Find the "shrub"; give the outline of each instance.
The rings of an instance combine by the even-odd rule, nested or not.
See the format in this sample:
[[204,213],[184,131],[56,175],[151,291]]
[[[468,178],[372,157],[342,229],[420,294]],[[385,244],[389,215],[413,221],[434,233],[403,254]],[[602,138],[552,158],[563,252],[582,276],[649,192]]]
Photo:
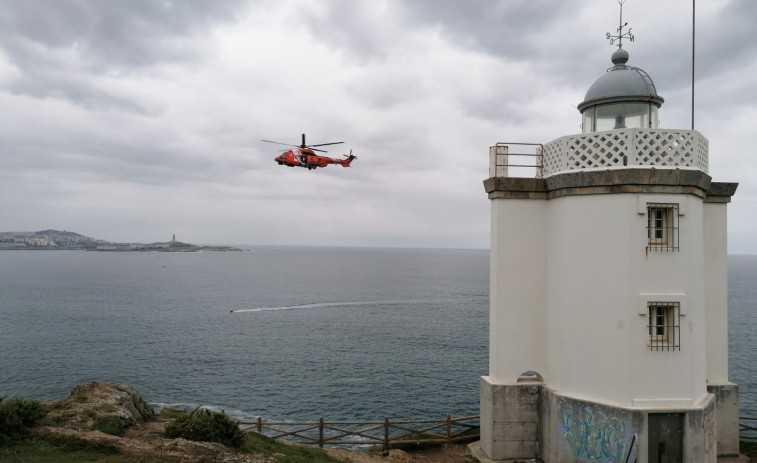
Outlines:
[[91,430],[95,430],[103,432],[111,435],[118,436],[122,436],[127,427],[126,423],[119,416],[109,415],[98,418],[92,425]]
[[44,405],[37,401],[29,400],[21,398],[13,399],[6,401],[0,397],[0,445],[25,437],[31,427],[35,426],[46,414]]
[[232,420],[223,412],[219,413],[203,409],[195,409],[192,413],[178,418],[173,422],[166,426],[164,435],[169,438],[182,438],[193,441],[216,442],[231,447],[239,448],[245,443],[246,433],[240,429],[238,423]]

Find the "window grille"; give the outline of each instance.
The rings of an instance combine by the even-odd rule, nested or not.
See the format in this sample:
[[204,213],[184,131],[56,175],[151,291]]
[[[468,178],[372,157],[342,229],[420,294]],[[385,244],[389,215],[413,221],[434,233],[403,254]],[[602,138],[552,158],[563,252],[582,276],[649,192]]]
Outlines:
[[649,346],[651,351],[680,351],[680,302],[648,302],[648,318]]
[[656,251],[679,251],[679,208],[678,204],[672,203],[648,203],[647,208],[648,226],[647,224],[648,244],[648,249]]

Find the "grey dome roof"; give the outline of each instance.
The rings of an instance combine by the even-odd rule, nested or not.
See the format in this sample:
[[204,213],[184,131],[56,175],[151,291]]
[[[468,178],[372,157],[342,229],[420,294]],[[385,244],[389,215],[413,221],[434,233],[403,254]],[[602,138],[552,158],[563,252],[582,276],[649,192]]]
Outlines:
[[615,65],[593,83],[587,92],[584,101],[577,106],[581,112],[588,107],[600,104],[622,102],[650,102],[659,107],[665,100],[657,94],[655,86],[650,76],[642,69],[626,65],[628,58],[628,52],[622,49],[617,49],[612,56],[612,61]]

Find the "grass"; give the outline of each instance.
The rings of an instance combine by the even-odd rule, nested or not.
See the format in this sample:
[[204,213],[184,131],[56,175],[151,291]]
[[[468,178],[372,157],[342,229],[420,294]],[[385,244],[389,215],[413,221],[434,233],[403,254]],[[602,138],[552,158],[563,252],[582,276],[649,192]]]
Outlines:
[[[7,463],[82,463],[86,462],[109,463],[125,463],[136,460],[124,455],[119,455],[115,447],[105,444],[98,444],[75,438],[63,437],[44,439],[36,437],[32,437],[0,448],[0,461]],[[144,463],[153,463],[152,461],[144,460]],[[158,463],[156,459],[154,463]]]
[[[51,438],[31,437],[0,448],[0,460],[4,463],[178,463],[182,460],[164,457],[160,458],[137,457],[119,454],[116,447],[107,443],[96,443],[73,437],[59,437]],[[269,455],[277,454],[278,463],[336,463],[340,461],[328,456],[322,449],[300,447],[287,445],[277,442],[270,438],[255,434],[248,434],[245,443],[239,451],[241,453],[260,453]]]
[[331,457],[323,450],[316,448],[304,447],[282,444],[268,437],[253,433],[249,433],[246,444],[243,449],[251,453],[278,454],[278,463],[338,463],[341,461]]

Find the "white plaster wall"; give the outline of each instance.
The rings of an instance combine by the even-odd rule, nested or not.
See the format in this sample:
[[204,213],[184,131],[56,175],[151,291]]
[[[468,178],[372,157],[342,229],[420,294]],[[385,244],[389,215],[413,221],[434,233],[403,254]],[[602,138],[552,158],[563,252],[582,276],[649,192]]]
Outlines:
[[706,336],[707,350],[707,379],[709,384],[728,384],[728,349],[727,272],[727,203],[705,203],[703,206],[704,228],[705,290]]
[[[638,290],[650,300],[670,300],[681,299],[680,336],[680,351],[651,351],[645,343],[633,343],[633,363],[632,390],[633,406],[651,408],[690,407],[695,406],[706,397],[706,360],[705,275],[703,217],[703,204],[700,197],[679,195],[679,202],[682,213],[679,220],[679,251],[673,252],[653,251],[639,255],[637,267],[638,275]],[[636,324],[638,333],[648,335],[648,315],[639,315]],[[658,198],[652,195],[642,197],[640,202],[672,202],[669,196]],[[639,226],[646,226],[646,215],[638,214]],[[646,244],[645,235],[641,241]],[[666,296],[671,294],[684,296]]]
[[550,225],[548,241],[549,254],[548,263],[547,322],[549,386],[563,394],[575,397],[626,405],[623,399],[630,396],[629,345],[631,327],[635,314],[635,286],[630,243],[634,234],[628,218],[635,219],[635,203],[631,195],[586,195],[558,198],[550,201],[549,215]]
[[546,271],[546,258],[547,200],[494,199],[491,204],[490,315],[490,356],[489,373],[490,381],[499,384],[513,384],[524,371],[535,370],[547,380],[545,343]]
[[[548,202],[547,315],[547,383],[562,394],[627,407],[646,407],[691,406],[705,395],[704,266],[701,199],[681,196],[686,203],[686,214],[680,218],[680,252],[647,252],[646,212],[639,214],[639,195],[635,194],[565,196]],[[684,294],[687,302],[682,307],[681,352],[651,352],[648,346],[647,314],[640,315],[639,300],[641,293]]]

